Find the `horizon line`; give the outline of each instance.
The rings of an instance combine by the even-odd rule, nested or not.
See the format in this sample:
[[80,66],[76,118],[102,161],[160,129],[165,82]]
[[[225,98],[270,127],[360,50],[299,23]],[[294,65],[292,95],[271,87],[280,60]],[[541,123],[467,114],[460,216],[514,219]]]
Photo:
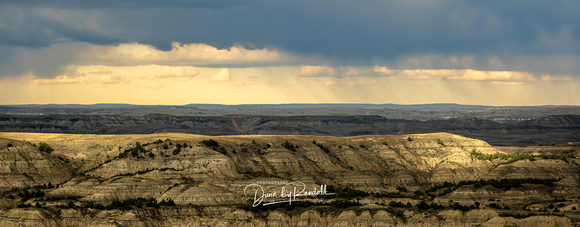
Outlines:
[[495,105],[473,104],[449,103],[421,103],[407,104],[385,103],[263,103],[259,104],[255,103],[233,104],[207,103],[170,104],[143,104],[121,103],[94,103],[90,104],[68,103],[46,103],[44,104],[31,103],[27,104],[0,104],[0,107],[15,107],[38,106],[97,106],[101,105],[103,106],[107,105],[116,106],[154,106],[158,107],[165,106],[190,106],[197,105],[220,106],[260,106],[275,105],[279,106],[290,105],[309,105],[313,106],[318,105],[358,105],[381,106],[389,105],[398,106],[415,106],[438,105],[447,105],[471,107],[553,107],[580,107],[580,105],[566,104],[555,104],[533,105]]

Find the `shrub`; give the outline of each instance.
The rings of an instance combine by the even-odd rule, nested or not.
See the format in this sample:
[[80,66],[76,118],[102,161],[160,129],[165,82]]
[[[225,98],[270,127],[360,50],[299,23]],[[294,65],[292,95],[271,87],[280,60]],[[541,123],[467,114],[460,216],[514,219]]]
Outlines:
[[328,186],[328,191],[334,191],[334,194],[335,192],[337,198],[344,198],[349,199],[357,197],[366,197],[370,195],[368,192],[365,192],[360,190],[349,188],[340,188],[342,187],[336,188],[332,186]]
[[294,146],[286,140],[285,140],[283,144],[281,145],[284,147],[288,149],[293,148],[294,148]]
[[354,202],[345,200],[336,200],[331,202],[328,204],[336,208],[346,208],[352,206],[362,206],[362,204],[358,202]]
[[181,147],[176,147],[173,151],[173,155],[176,155],[180,153],[181,151]]
[[421,200],[421,201],[417,206],[417,208],[424,210],[426,210],[430,208],[430,205],[425,202],[425,200]]
[[137,149],[132,149],[131,151],[131,155],[134,157],[138,156],[139,154],[139,150]]
[[212,139],[208,139],[210,140],[202,140],[201,143],[206,146],[213,149],[219,147],[219,146],[218,142]]
[[430,207],[433,209],[437,209],[435,210],[439,209],[443,209],[444,208],[443,205],[438,204],[434,203],[433,203],[429,205],[431,206]]
[[316,145],[326,153],[329,153],[330,151],[328,148],[323,145],[319,143],[317,145],[315,142]]
[[451,209],[455,209],[460,210],[463,212],[469,211],[472,207],[460,205],[460,204],[456,202],[457,203],[452,204],[449,206]]
[[397,190],[401,192],[407,192],[407,191],[406,187],[402,186],[398,186],[400,187],[397,187]]
[[22,203],[20,205],[19,203],[17,207],[20,208],[32,207],[31,206],[31,204],[27,203],[26,204]]
[[402,203],[401,202],[391,201],[389,204],[389,206],[394,207],[404,207],[406,206]]
[[54,149],[50,147],[47,143],[41,142],[40,141],[38,148],[39,150],[43,152],[50,153],[53,151],[54,151]]
[[154,198],[150,198],[145,202],[145,206],[149,207],[153,207],[157,206],[157,202]]
[[216,150],[222,154],[226,155],[227,154],[227,150],[223,147],[220,147]]
[[112,202],[108,205],[106,207],[99,204],[100,205],[95,205],[94,209],[95,208],[100,209],[108,209],[108,210],[117,208],[125,210],[132,209],[130,208],[135,207],[139,208],[144,206],[151,207],[159,208],[159,205],[168,206],[175,206],[174,200],[170,199],[166,199],[162,201],[159,203],[153,198],[146,199],[144,198],[137,198],[135,199],[130,199],[122,201],[116,200]]
[[409,136],[407,139],[409,142],[413,141],[413,139]]
[[532,216],[532,213],[523,214],[513,213],[499,213],[499,216],[502,217],[512,217],[518,219],[526,218]]
[[123,153],[119,154],[118,158],[123,158],[128,156],[130,155],[133,157],[138,157],[140,153],[144,153],[149,152],[138,142],[136,142],[134,147],[129,148],[124,150]]
[[503,164],[512,163],[521,160],[527,159],[535,162],[536,158],[545,159],[559,159],[567,162],[567,159],[573,157],[569,154],[558,154],[560,155],[552,154],[544,154],[534,155],[526,153],[514,154],[492,153],[494,154],[485,154],[478,152],[474,149],[471,153],[471,155],[479,159],[484,160],[488,160],[490,161],[496,159],[501,159],[506,160]]
[[[556,179],[545,179],[527,178],[522,179],[506,179],[496,180],[498,179],[483,180],[483,179],[475,181],[472,180],[468,181],[461,181],[457,183],[445,182],[443,184],[434,186],[430,188],[425,193],[432,196],[441,196],[447,194],[464,185],[473,185],[476,187],[480,187],[490,185],[496,188],[508,190],[512,188],[517,188],[526,183],[531,184],[541,184],[550,187],[554,187],[554,182],[559,181]],[[441,193],[441,189],[444,189]]]
[[373,193],[373,196],[378,197],[395,198],[404,198],[408,197],[398,192],[392,192],[390,193]]
[[281,145],[285,148],[292,151],[296,151],[295,148],[299,148],[298,147],[290,143],[286,140],[285,140],[283,144]]
[[172,199],[168,198],[170,199],[161,200],[163,201],[159,202],[159,205],[162,206],[176,206],[175,202]]

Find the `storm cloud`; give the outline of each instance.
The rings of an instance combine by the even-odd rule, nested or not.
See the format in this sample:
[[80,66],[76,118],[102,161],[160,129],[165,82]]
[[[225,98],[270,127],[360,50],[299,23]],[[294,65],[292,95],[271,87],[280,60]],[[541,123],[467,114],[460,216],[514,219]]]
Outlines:
[[337,64],[368,64],[373,61],[393,62],[402,57],[429,54],[452,56],[468,55],[483,59],[494,56],[507,60],[524,55],[542,59],[548,56],[577,56],[580,50],[579,34],[580,30],[579,18],[576,9],[580,8],[580,1],[435,1],[346,1],[194,1],[146,1],[108,1],[104,3],[86,1],[10,1],[1,3],[0,46],[45,47],[60,42],[85,42],[93,44],[109,45],[128,42],[136,42],[153,46],[163,50],[171,49],[171,42],[190,43],[204,43],[220,48],[226,48],[236,44],[259,48],[274,48],[306,55],[324,56]]

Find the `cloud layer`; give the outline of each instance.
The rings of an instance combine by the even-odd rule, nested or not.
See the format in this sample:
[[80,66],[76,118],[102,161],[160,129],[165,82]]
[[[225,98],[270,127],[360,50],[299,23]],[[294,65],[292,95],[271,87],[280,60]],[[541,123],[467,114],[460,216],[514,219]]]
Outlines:
[[[579,75],[580,68],[580,24],[576,23],[580,18],[575,9],[580,8],[580,1],[516,1],[507,3],[439,0],[431,1],[387,1],[373,0],[363,3],[340,0],[331,2],[298,0],[289,2],[252,0],[248,1],[173,1],[169,2],[153,0],[137,1],[113,1],[98,3],[58,0],[54,1],[0,1],[0,39],[0,65],[10,65],[28,58],[29,48],[49,48],[52,55],[56,52],[70,54],[69,60],[78,58],[114,64],[119,61],[152,64],[186,65],[205,64],[264,64],[268,65],[300,60],[300,64],[314,64],[302,58],[312,56],[331,65],[386,65],[390,68],[403,69],[470,69],[492,71],[523,71],[540,74]],[[54,65],[51,61],[68,57],[59,56],[48,61],[45,65]],[[118,50],[131,49],[119,55]],[[86,53],[80,57],[78,52]]]
[[[265,1],[261,0],[171,1],[148,0],[108,1],[38,0],[24,1],[0,1],[0,83],[4,84],[0,96],[29,92],[39,100],[49,99],[68,100],[73,92],[91,91],[100,94],[100,89],[113,88],[147,96],[152,101],[157,93],[161,101],[177,94],[166,91],[195,88],[196,93],[187,97],[199,97],[210,94],[224,98],[207,99],[223,103],[296,102],[393,102],[397,103],[458,102],[476,104],[499,102],[497,97],[484,98],[489,90],[499,97],[509,97],[511,106],[520,103],[557,103],[578,104],[580,75],[580,18],[578,1],[465,1],[431,0],[395,1],[372,0],[361,2],[343,0],[329,1]],[[424,85],[439,93],[407,93],[403,88],[415,89]],[[28,100],[22,97],[0,99],[0,103]],[[36,95],[39,89],[57,96]],[[85,90],[74,90],[71,85],[80,86]],[[193,98],[186,103],[200,101]],[[214,89],[227,92],[213,93]]]
[[[116,45],[97,45],[86,43],[67,43],[55,44],[45,48],[28,48],[20,47],[6,48],[10,55],[3,56],[4,61],[0,61],[0,76],[15,75],[22,75],[28,73],[43,77],[52,77],[64,74],[72,67],[91,65],[128,66],[153,64],[175,66],[230,66],[234,67],[253,66],[263,66],[296,63],[296,55],[272,49],[250,49],[237,45],[231,47],[227,49],[219,49],[210,45],[193,43],[189,44],[182,44],[174,42],[171,49],[167,51],[160,50],[150,45],[135,43],[124,43]],[[175,71],[157,75],[161,77],[166,76],[172,76],[167,74],[185,73]]]
[[371,0],[364,3],[340,0],[331,2],[299,0],[289,2],[252,0],[248,1],[196,1],[192,3],[185,1],[109,1],[105,3],[62,1],[2,1],[0,9],[1,21],[10,21],[0,25],[0,41],[7,46],[45,47],[62,42],[84,42],[96,44],[108,44],[138,42],[166,50],[171,48],[170,43],[175,41],[183,43],[205,43],[221,48],[226,48],[238,43],[284,49],[303,55],[327,56],[337,62],[364,62],[377,58],[387,61],[406,56],[430,53],[445,55],[471,55],[477,52],[477,57],[494,56],[506,57],[504,53],[538,56],[568,54],[577,55],[580,49],[578,15],[575,9],[580,8],[580,3],[575,1],[514,1],[509,3],[470,1],[451,1],[447,0],[391,1]]

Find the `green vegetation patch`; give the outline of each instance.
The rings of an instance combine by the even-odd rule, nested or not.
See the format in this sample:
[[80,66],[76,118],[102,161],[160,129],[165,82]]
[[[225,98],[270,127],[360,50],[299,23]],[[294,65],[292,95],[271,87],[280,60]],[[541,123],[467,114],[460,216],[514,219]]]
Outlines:
[[329,202],[323,202],[301,201],[296,201],[291,204],[287,203],[282,203],[272,204],[264,206],[263,205],[259,205],[255,207],[252,206],[250,201],[246,204],[237,206],[239,208],[248,211],[254,212],[259,211],[269,211],[278,209],[293,210],[299,208],[319,207],[326,206],[343,209],[345,208],[363,206],[360,202],[349,201],[340,199],[342,200],[336,200]]
[[227,153],[226,149],[224,147],[220,146],[218,142],[212,139],[207,139],[209,140],[202,140],[201,143],[202,144],[209,148],[213,150],[221,153],[222,154],[226,155]]
[[457,183],[446,182],[440,185],[434,186],[424,192],[428,195],[437,197],[450,193],[460,187],[464,185],[472,185],[477,188],[489,185],[496,188],[508,190],[512,188],[517,188],[524,184],[541,184],[550,187],[554,187],[554,182],[558,181],[558,179],[547,179],[527,178],[522,179],[503,179],[499,180],[495,179],[486,180],[480,179],[482,180],[461,181]]
[[54,149],[50,147],[47,143],[43,142],[40,142],[38,148],[41,152],[50,153],[53,151],[54,151]]
[[150,152],[143,147],[149,145],[147,144],[142,145],[138,142],[136,142],[134,146],[130,148],[126,149],[121,153],[119,154],[118,158],[122,158],[131,156],[134,157],[140,157],[140,154]]
[[558,159],[562,160],[566,162],[568,158],[572,158],[573,156],[569,154],[543,154],[535,155],[526,153],[514,154],[497,153],[489,154],[485,154],[472,150],[471,155],[481,160],[487,160],[491,161],[492,160],[499,159],[506,160],[503,164],[512,163],[521,160],[527,159],[531,161],[535,161],[537,159]]
[[313,144],[317,146],[321,149],[326,153],[329,153],[330,152],[329,148],[324,146],[323,144],[319,143],[318,143],[314,140],[313,139]]

